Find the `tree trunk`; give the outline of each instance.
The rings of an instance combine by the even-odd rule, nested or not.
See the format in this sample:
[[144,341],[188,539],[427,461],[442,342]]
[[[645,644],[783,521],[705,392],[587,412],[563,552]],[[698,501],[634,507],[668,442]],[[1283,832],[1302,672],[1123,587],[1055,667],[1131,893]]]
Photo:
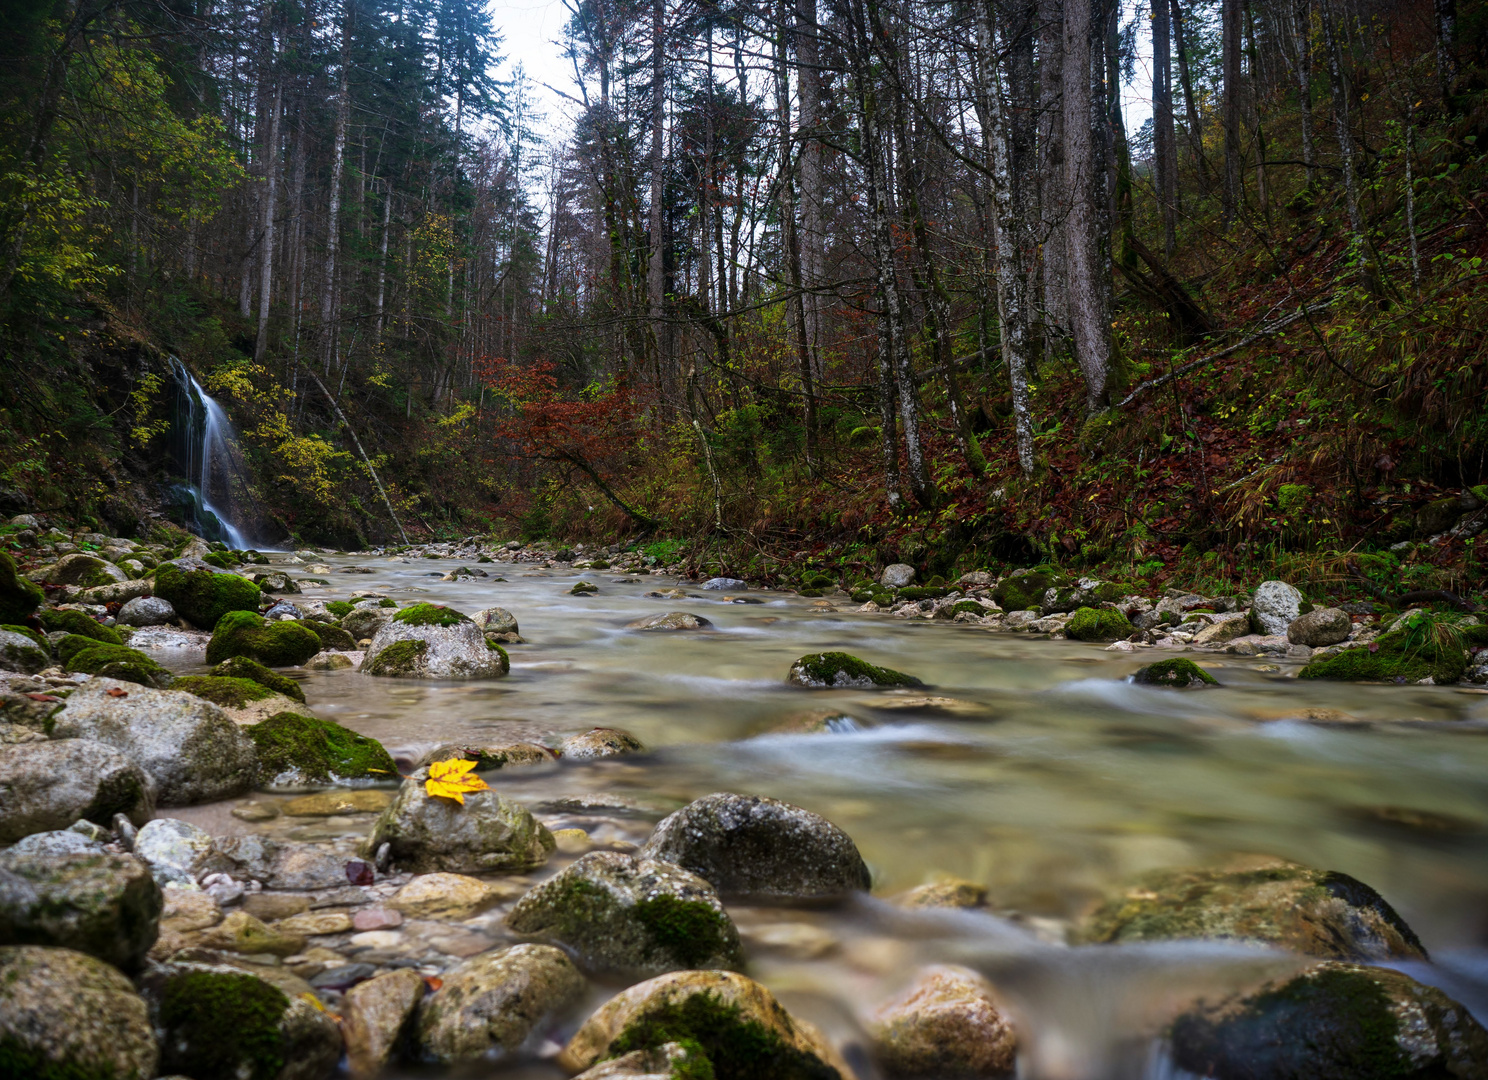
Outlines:
[[1063,0],[1039,0],[1039,159],[1040,205],[1042,244],[1043,349],[1050,357],[1060,352],[1069,338],[1069,318],[1067,296],[1067,266],[1065,218],[1067,213],[1067,179],[1064,161],[1062,85],[1063,47]]
[[1241,154],[1240,131],[1241,89],[1241,0],[1222,0],[1222,29],[1221,58],[1223,89],[1224,164],[1224,183],[1222,197],[1222,219],[1225,226],[1231,224],[1238,212],[1241,188]]
[[1175,247],[1177,214],[1176,201],[1176,135],[1172,104],[1172,90],[1169,0],[1152,0],[1153,84],[1154,189],[1163,226],[1163,248],[1165,257],[1171,258]]
[[1208,191],[1210,172],[1208,160],[1203,150],[1203,129],[1191,80],[1185,32],[1185,24],[1180,0],[1171,0],[1171,19],[1181,85],[1184,95],[1187,124],[1187,138],[1199,169],[1201,179]]
[[1458,111],[1453,105],[1458,69],[1455,51],[1456,9],[1456,0],[1434,0],[1437,75],[1444,111],[1452,115]]
[[343,0],[339,87],[336,106],[330,185],[328,195],[326,252],[320,317],[321,357],[324,370],[329,376],[336,353],[335,312],[336,275],[340,233],[340,213],[350,99],[349,86],[351,22],[353,10],[351,0]]
[[261,271],[258,320],[254,356],[255,362],[262,362],[267,349],[268,339],[268,327],[271,309],[274,257],[274,232],[277,191],[279,149],[279,130],[282,99],[282,87],[276,83],[272,96],[271,112],[265,151],[265,166],[266,178],[259,246]]
[[375,312],[375,342],[381,344],[383,336],[384,320],[391,213],[393,200],[391,180],[385,181],[384,204],[379,254],[377,282],[377,296]]
[[665,265],[664,258],[665,78],[665,0],[652,0],[651,112],[650,180],[648,294],[658,392],[663,389],[667,333],[664,320]]
[[1362,250],[1365,241],[1359,207],[1359,193],[1354,161],[1354,148],[1349,116],[1350,111],[1347,87],[1343,75],[1341,50],[1335,26],[1331,0],[1320,0],[1320,12],[1328,63],[1336,131],[1339,144],[1348,215],[1355,242]]
[[821,124],[821,62],[816,0],[797,0],[797,25],[795,40],[798,74],[799,118],[799,186],[801,210],[800,243],[803,285],[807,291],[802,298],[808,342],[815,376],[820,379],[822,367],[822,297],[815,291],[822,286],[825,273],[826,238],[824,222],[822,152],[819,128]]
[[1297,65],[1297,75],[1299,92],[1299,112],[1302,152],[1308,186],[1313,187],[1317,182],[1317,172],[1312,113],[1313,103],[1312,78],[1311,7],[1311,0],[1296,0],[1294,7],[1295,32],[1294,37],[1298,56]]

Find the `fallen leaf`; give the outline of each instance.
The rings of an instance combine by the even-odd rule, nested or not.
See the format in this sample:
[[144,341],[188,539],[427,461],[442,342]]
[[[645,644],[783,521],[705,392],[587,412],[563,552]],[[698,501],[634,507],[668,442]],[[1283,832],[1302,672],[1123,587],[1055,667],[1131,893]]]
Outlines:
[[425,783],[427,793],[431,796],[451,799],[463,805],[464,795],[490,789],[487,784],[477,776],[471,775],[471,771],[476,767],[477,762],[457,758],[430,764],[430,777]]
[[443,987],[443,980],[437,976],[425,976],[424,980],[427,986],[430,991],[437,991]]
[[48,703],[61,701],[62,699],[53,695],[42,693],[28,693],[24,695],[30,699],[35,701]]
[[128,697],[128,692],[116,687],[114,688],[109,688],[106,692],[110,697],[117,698],[124,698]]

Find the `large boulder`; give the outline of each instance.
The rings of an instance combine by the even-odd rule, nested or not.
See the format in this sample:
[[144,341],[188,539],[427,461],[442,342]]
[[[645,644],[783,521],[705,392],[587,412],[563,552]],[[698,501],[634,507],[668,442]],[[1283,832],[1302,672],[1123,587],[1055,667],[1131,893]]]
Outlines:
[[994,603],[1005,611],[1042,610],[1045,596],[1049,591],[1069,588],[1073,584],[1070,579],[1056,570],[1049,568],[1037,568],[1032,570],[1018,571],[1000,580],[993,590],[992,597]]
[[795,661],[788,674],[787,681],[793,684],[813,688],[845,688],[868,689],[879,687],[923,686],[921,681],[904,673],[870,664],[846,652],[824,652],[804,656]]
[[235,611],[257,612],[263,596],[258,586],[246,578],[234,574],[220,573],[204,568],[188,570],[172,563],[166,563],[157,568],[154,577],[154,594],[168,601],[181,616],[201,629],[212,630],[224,614]]
[[265,720],[274,715],[299,708],[301,703],[253,680],[227,677],[193,675],[175,679],[170,686],[174,691],[189,693],[217,705],[237,724],[251,724]]
[[0,843],[12,843],[34,833],[64,829],[82,818],[106,826],[116,814],[123,814],[135,825],[144,825],[154,814],[155,796],[153,781],[139,765],[112,746],[82,738],[0,745]]
[[985,1078],[1012,1077],[1016,1063],[1016,1034],[1010,1022],[999,1012],[990,983],[974,971],[956,966],[936,966],[920,972],[906,990],[874,1011],[868,1025],[874,1056],[889,1075],[897,1077],[921,1077],[933,1080],[950,1077]]
[[0,670],[33,674],[51,665],[50,651],[38,644],[36,639],[22,632],[20,627],[14,630],[0,626]]
[[334,723],[286,710],[246,729],[257,749],[261,777],[265,782],[290,783],[377,779],[391,780],[399,774],[396,764],[380,742]]
[[507,673],[509,663],[500,647],[488,642],[480,628],[468,617],[447,607],[424,603],[401,609],[377,631],[366,651],[361,670],[369,674],[403,678],[458,679],[497,678]]
[[1278,580],[1268,580],[1258,585],[1253,595],[1251,610],[1251,624],[1254,632],[1265,635],[1285,635],[1290,624],[1299,617],[1304,600],[1301,593],[1291,585]]
[[34,946],[0,946],[0,1073],[9,1078],[43,1080],[152,1080],[157,1074],[158,1048],[144,1002],[128,979],[113,967],[90,956],[66,949]]
[[252,740],[217,706],[190,694],[149,689],[100,677],[75,690],[54,720],[54,737],[87,739],[113,746],[138,764],[153,781],[160,806],[187,805],[218,800],[243,793],[251,787],[257,775],[257,757]]
[[44,602],[45,596],[41,588],[20,574],[13,559],[8,553],[0,552],[0,624],[20,624]]
[[442,987],[419,1009],[419,1044],[426,1055],[444,1063],[476,1060],[498,1049],[513,1051],[519,1047],[542,1021],[575,1003],[584,992],[585,980],[563,951],[550,946],[527,944],[477,956],[444,973]]
[[651,615],[626,624],[627,629],[654,631],[669,631],[711,629],[713,624],[707,619],[684,612],[670,612]]
[[393,803],[379,817],[362,849],[367,858],[374,856],[383,843],[388,844],[391,860],[398,866],[420,873],[443,871],[458,873],[529,870],[543,865],[557,846],[551,834],[526,808],[490,790],[465,794],[463,805],[445,797],[430,795],[424,787],[429,775],[427,768],[418,770],[403,783]]
[[51,569],[48,578],[54,583],[85,588],[104,586],[129,580],[129,576],[124,570],[105,560],[89,554],[79,552],[63,556]]
[[640,853],[642,857],[673,863],[706,880],[723,896],[778,901],[832,901],[871,887],[870,874],[851,838],[831,822],[801,808],[774,799],[717,792],[701,798],[661,820]]
[[642,978],[684,968],[743,968],[743,957],[737,931],[709,882],[672,864],[615,852],[592,852],[524,895],[507,917],[508,926],[518,934],[562,945],[590,972]]
[[880,576],[880,581],[883,586],[890,589],[898,589],[910,586],[916,578],[915,568],[909,564],[895,563],[885,567]]
[[105,626],[83,611],[72,609],[47,609],[38,614],[43,630],[49,634],[55,632],[63,632],[80,635],[111,645],[124,645],[123,639],[117,630]]
[[57,642],[56,650],[65,670],[70,672],[85,673],[105,678],[119,680],[150,688],[165,689],[174,680],[170,672],[144,653],[128,647],[103,643],[91,637],[71,634]]
[[1112,641],[1130,637],[1135,630],[1123,613],[1112,608],[1099,608],[1081,607],[1075,611],[1064,627],[1066,637],[1073,640],[1092,642],[1099,641]]
[[558,1064],[572,1073],[589,1068],[601,1060],[679,1043],[706,1059],[707,1071],[698,1063],[692,1076],[768,1078],[772,1080],[851,1080],[854,1074],[817,1029],[789,1014],[768,989],[740,974],[724,971],[695,970],[669,973],[631,987],[603,1004],[582,1026],[558,1057]]
[[1390,1080],[1427,1077],[1480,1078],[1488,1076],[1488,1034],[1463,1005],[1401,972],[1340,962],[1322,962],[1245,994],[1214,1003],[1202,1002],[1177,1018],[1169,1035],[1176,1064],[1190,1073],[1225,1080]]
[[1289,643],[1314,647],[1322,647],[1339,643],[1347,639],[1352,627],[1352,621],[1349,614],[1337,608],[1322,608],[1313,610],[1294,619],[1285,630]]
[[156,940],[163,903],[161,890],[142,861],[130,855],[116,855],[101,851],[58,854],[10,850],[0,854],[0,945],[50,945],[86,953],[125,970],[137,968]]
[[268,622],[255,612],[233,611],[223,616],[215,626],[206,654],[208,664],[218,664],[231,658],[244,656],[271,667],[301,665],[321,650],[321,641],[315,633],[294,621]]
[[116,617],[118,622],[126,626],[141,627],[173,624],[178,617],[175,609],[169,601],[158,596],[132,598],[122,605]]
[[277,673],[252,658],[241,656],[222,661],[210,672],[214,677],[249,680],[300,703],[305,702],[305,694],[298,681],[288,676]]
[[1343,873],[1320,871],[1288,862],[1270,861],[1236,868],[1163,870],[1145,876],[1122,895],[1108,900],[1077,928],[1074,939],[1083,943],[1116,943],[1186,939],[1229,940],[1261,943],[1324,959],[1372,961],[1426,959],[1426,952],[1416,935],[1385,899],[1367,885]]
[[333,1074],[343,1046],[339,1027],[324,1009],[297,995],[293,997],[267,978],[232,965],[172,961],[150,968],[140,979],[141,993],[146,999],[161,1048],[160,1070],[195,1077],[238,1077],[253,1080],[324,1080]]

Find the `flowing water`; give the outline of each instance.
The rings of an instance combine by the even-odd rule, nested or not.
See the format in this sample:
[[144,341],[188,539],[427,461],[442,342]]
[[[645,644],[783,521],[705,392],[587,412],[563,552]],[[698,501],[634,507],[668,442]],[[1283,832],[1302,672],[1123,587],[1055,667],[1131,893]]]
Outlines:
[[177,388],[176,422],[172,432],[174,455],[189,484],[188,528],[208,539],[219,540],[236,551],[254,547],[250,537],[234,521],[243,517],[239,507],[245,492],[244,475],[234,429],[224,411],[180,361],[172,359],[172,369]]
[[[585,827],[596,840],[642,842],[658,817],[694,798],[719,789],[778,797],[822,814],[850,832],[875,874],[874,896],[837,910],[731,910],[745,935],[752,973],[797,1011],[851,1042],[854,1022],[926,962],[955,959],[988,972],[1020,1026],[1023,1077],[1174,1077],[1152,1039],[1178,1003],[1284,971],[1296,961],[1261,950],[1200,943],[1071,949],[1061,943],[1066,926],[1105,893],[1146,870],[1208,862],[1238,853],[1270,854],[1349,874],[1376,887],[1413,926],[1438,962],[1409,968],[1416,977],[1441,985],[1488,1021],[1488,693],[1464,687],[1388,687],[1298,682],[1295,665],[1211,654],[1199,657],[1224,685],[1195,693],[1141,688],[1125,680],[1146,657],[948,623],[813,610],[810,600],[755,591],[741,604],[692,588],[686,601],[644,598],[645,591],[676,583],[653,575],[622,585],[609,572],[567,573],[499,563],[481,567],[506,579],[437,580],[453,561],[365,557],[374,574],[333,576],[333,589],[306,588],[308,597],[343,598],[358,588],[475,611],[495,604],[513,611],[529,644],[511,647],[511,676],[488,684],[392,681],[345,670],[302,675],[313,711],[381,740],[403,761],[453,739],[516,740],[614,725],[642,738],[648,755],[486,775],[495,788],[531,806],[553,827]],[[942,701],[925,704],[924,694],[802,690],[783,682],[791,661],[804,653],[837,648],[920,677]],[[946,874],[988,885],[990,911],[909,913],[880,900]],[[366,831],[367,820],[249,825],[202,807],[217,831],[263,828],[291,836]],[[640,615],[685,609],[714,623],[710,633],[642,633],[624,627]],[[846,717],[824,735],[771,734],[794,715],[829,707]],[[559,1071],[531,1061],[489,1066],[475,1075],[550,1078]],[[569,596],[574,579],[598,583],[597,596]]]

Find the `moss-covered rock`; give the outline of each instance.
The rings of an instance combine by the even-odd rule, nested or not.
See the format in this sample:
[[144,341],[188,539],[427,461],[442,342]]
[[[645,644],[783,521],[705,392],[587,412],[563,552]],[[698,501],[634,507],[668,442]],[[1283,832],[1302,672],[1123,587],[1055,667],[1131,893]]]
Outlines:
[[212,675],[221,678],[249,680],[301,703],[306,700],[303,690],[295,679],[276,673],[250,657],[238,656],[221,662],[212,671]]
[[463,679],[500,677],[509,671],[509,660],[500,646],[487,640],[475,622],[453,609],[431,604],[417,604],[399,611],[379,628],[367,649],[361,670],[369,674],[390,677]]
[[313,633],[319,639],[321,651],[356,651],[356,641],[349,632],[339,626],[308,620],[293,620],[295,624]]
[[574,584],[569,591],[569,595],[581,596],[597,594],[599,588],[591,582],[579,581]]
[[212,676],[187,676],[176,679],[172,685],[174,690],[193,694],[225,709],[234,710],[241,709],[255,702],[278,696],[277,692],[253,680],[237,678]]
[[44,594],[40,587],[20,575],[12,556],[0,551],[0,623],[21,623],[44,602]]
[[396,612],[392,617],[396,622],[408,626],[427,626],[452,627],[471,620],[461,612],[443,605],[428,603],[417,603]]
[[1391,631],[1367,645],[1352,647],[1311,662],[1299,673],[1299,678],[1347,681],[1401,681],[1412,683],[1428,678],[1439,684],[1453,683],[1461,678],[1467,667],[1466,651],[1457,643],[1425,635],[1413,636],[1409,631]]
[[163,902],[161,891],[145,864],[132,856],[97,852],[61,854],[11,849],[0,854],[0,869],[9,887],[0,887],[0,945],[43,945],[79,950],[130,972],[140,965],[156,939]]
[[282,777],[321,781],[363,779],[394,779],[399,774],[395,763],[379,741],[359,734],[332,722],[285,711],[246,729],[258,750],[260,774],[265,781]]
[[924,599],[938,599],[949,595],[953,590],[949,588],[935,586],[917,587],[911,586],[898,589],[896,595],[897,600],[918,601]]
[[548,945],[526,944],[478,955],[445,972],[440,989],[421,1006],[418,1019],[418,1041],[424,1053],[438,1061],[448,1063],[480,1060],[495,1051],[516,1051],[542,1021],[577,1002],[585,990],[585,979],[561,950]]
[[26,638],[49,655],[51,650],[50,642],[43,633],[26,626],[17,624],[0,624],[0,630],[20,635]]
[[207,663],[216,664],[236,656],[246,656],[271,667],[300,665],[321,650],[321,643],[316,634],[294,621],[268,622],[256,613],[247,611],[230,611],[217,622],[206,652]]
[[1043,567],[1002,579],[994,589],[992,595],[994,602],[1006,611],[1041,609],[1045,594],[1049,589],[1069,588],[1073,583],[1066,576],[1051,568]]
[[378,651],[376,655],[365,659],[362,669],[366,674],[389,677],[417,677],[419,663],[427,652],[429,643],[423,640],[403,640],[393,642]]
[[1112,641],[1126,638],[1136,631],[1124,614],[1114,609],[1081,607],[1072,616],[1065,626],[1065,633],[1068,638],[1081,641]]
[[1216,1004],[1202,1003],[1177,1018],[1169,1032],[1176,1065],[1192,1073],[1227,1080],[1402,1080],[1409,1078],[1488,1076],[1488,1035],[1469,1010],[1440,991],[1393,970],[1327,961]]
[[355,605],[347,601],[328,601],[325,606],[327,611],[338,619],[343,618],[353,610]]
[[1133,676],[1133,681],[1139,684],[1175,688],[1200,687],[1218,685],[1218,681],[1212,675],[1195,663],[1184,658],[1173,658],[1142,667]]
[[120,634],[112,628],[104,626],[95,619],[81,611],[70,609],[63,610],[49,609],[41,612],[39,616],[43,629],[49,633],[63,631],[69,634],[87,637],[106,644],[123,645],[124,641]]
[[551,833],[526,808],[489,789],[465,795],[463,804],[427,793],[428,769],[420,769],[403,783],[393,804],[379,818],[362,848],[365,856],[373,856],[384,842],[390,845],[391,858],[396,865],[420,873],[440,871],[459,873],[530,870],[542,865],[557,847]]
[[38,643],[32,633],[25,632],[25,627],[0,627],[0,670],[33,674],[46,668],[51,662],[50,650],[45,646]]
[[765,987],[740,974],[726,971],[695,970],[669,973],[633,986],[606,1002],[584,1024],[558,1057],[558,1063],[570,1072],[586,1069],[601,1061],[677,1043],[692,1052],[685,1076],[721,1080],[844,1080],[855,1075],[816,1028],[791,1016]]
[[76,552],[64,556],[52,567],[48,577],[52,582],[82,588],[95,588],[129,580],[129,575],[123,570],[104,559],[82,552]]
[[743,968],[743,956],[737,931],[709,882],[672,864],[615,852],[591,852],[523,896],[508,916],[508,926],[518,934],[565,946],[588,972],[642,978],[686,968]]
[[957,601],[952,607],[952,615],[968,614],[980,616],[984,615],[987,610],[982,604],[975,600],[970,599]]
[[154,593],[172,604],[179,614],[199,628],[213,630],[223,616],[230,612],[256,612],[263,597],[259,587],[245,577],[202,569],[187,571],[174,564],[168,563],[158,567],[154,577]]
[[80,635],[69,635],[58,643],[57,650],[63,661],[64,671],[79,672],[135,683],[142,686],[164,689],[174,680],[170,672],[144,653],[124,646],[108,645]]
[[1366,884],[1342,873],[1320,871],[1296,864],[1276,861],[1230,869],[1193,868],[1161,871],[1144,876],[1121,896],[1113,897],[1082,922],[1074,936],[1079,943],[1107,943],[1187,939],[1232,940],[1266,944],[1325,959],[1370,961],[1426,959],[1426,953],[1417,936],[1386,900]]
[[814,688],[864,688],[924,685],[921,681],[907,674],[873,665],[844,652],[824,652],[801,657],[791,667],[787,681],[794,684]]

